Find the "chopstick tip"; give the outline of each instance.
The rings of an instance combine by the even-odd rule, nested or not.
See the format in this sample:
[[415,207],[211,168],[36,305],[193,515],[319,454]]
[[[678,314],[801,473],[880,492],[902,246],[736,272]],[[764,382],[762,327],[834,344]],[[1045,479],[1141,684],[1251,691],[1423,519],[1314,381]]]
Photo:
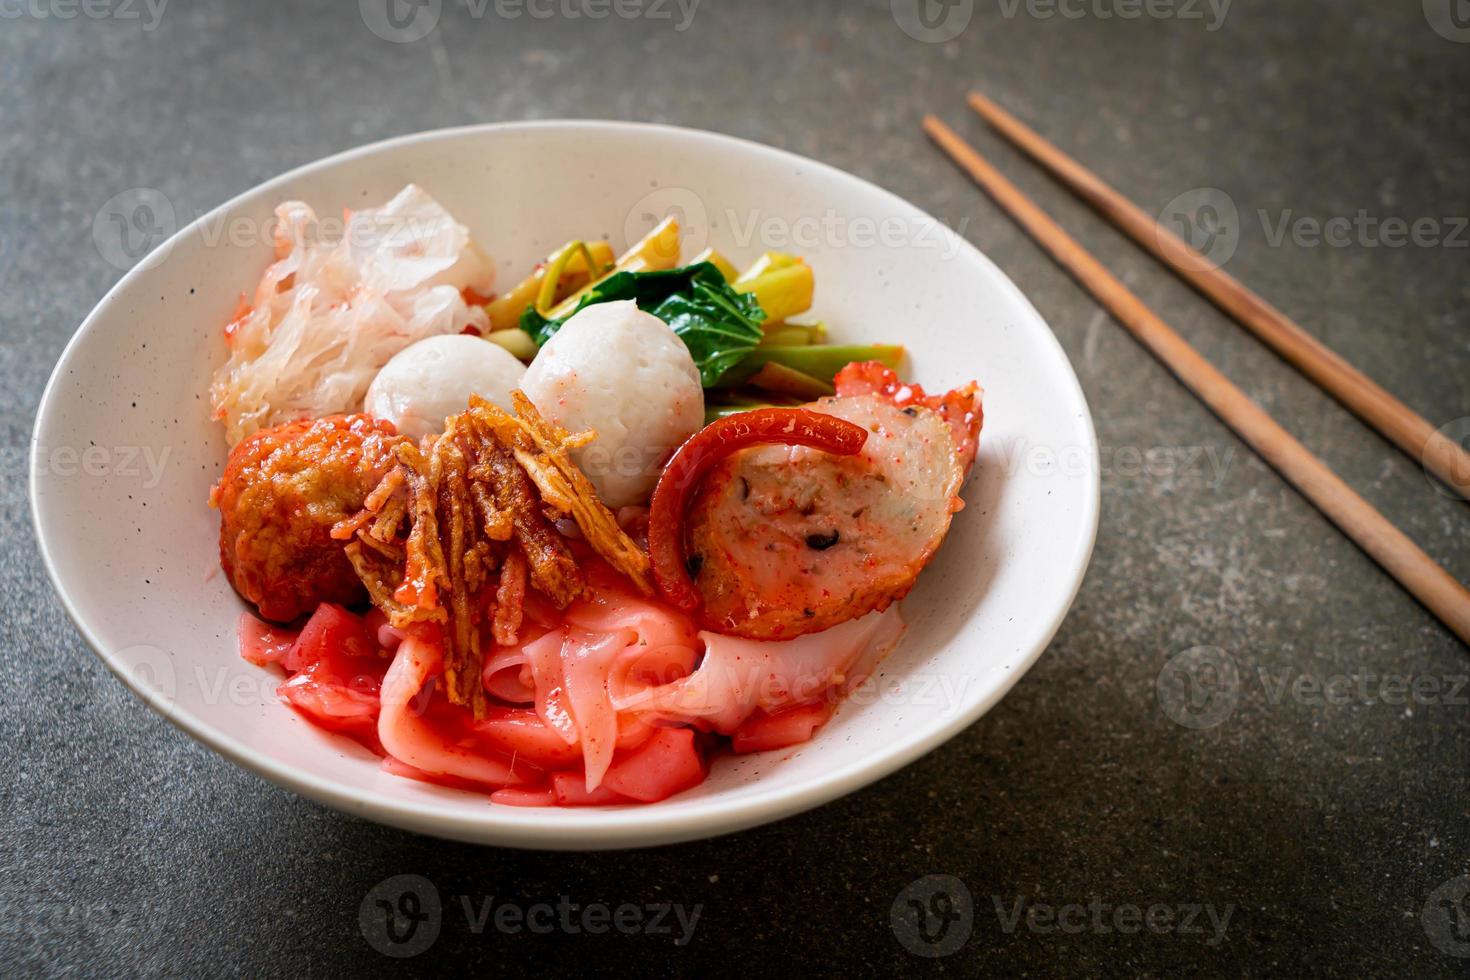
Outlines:
[[992,120],[1003,111],[994,101],[978,91],[973,90],[967,95],[967,100],[970,107],[988,121]]

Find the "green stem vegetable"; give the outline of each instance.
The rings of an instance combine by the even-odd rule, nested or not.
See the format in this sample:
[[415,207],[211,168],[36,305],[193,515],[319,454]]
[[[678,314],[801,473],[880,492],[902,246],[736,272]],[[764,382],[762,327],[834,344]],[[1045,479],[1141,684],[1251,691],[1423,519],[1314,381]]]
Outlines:
[[811,345],[782,347],[776,346],[758,347],[720,378],[720,387],[735,387],[747,381],[767,363],[776,363],[830,383],[841,368],[852,362],[876,360],[896,370],[905,354],[902,345]]

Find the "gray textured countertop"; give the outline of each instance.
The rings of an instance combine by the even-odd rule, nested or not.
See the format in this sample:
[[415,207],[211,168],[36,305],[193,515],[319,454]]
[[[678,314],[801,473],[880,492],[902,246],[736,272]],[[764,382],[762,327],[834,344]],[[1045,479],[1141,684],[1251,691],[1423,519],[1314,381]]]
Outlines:
[[[972,20],[954,39],[943,18],[916,27],[912,3],[733,3],[446,2],[436,30],[412,44],[380,40],[380,3],[0,0],[0,420],[10,477],[0,487],[0,607],[3,611],[0,950],[7,972],[324,974],[389,968],[358,920],[373,888],[395,874],[423,875],[444,900],[439,938],[408,969],[603,972],[918,971],[971,975],[1294,974],[1465,976],[1470,944],[1470,653],[1222,427],[919,136],[918,118],[935,110],[957,125],[1206,354],[1460,579],[1470,579],[1470,509],[1433,489],[1421,471],[1083,209],[968,116],[961,96],[978,84],[1152,211],[1198,187],[1220,188],[1239,210],[1239,243],[1228,267],[1434,422],[1470,424],[1470,33],[1449,20],[1450,2],[1163,2],[1131,20],[1128,0],[1069,0],[1052,17],[1038,0],[965,0],[933,11]],[[192,215],[298,163],[395,134],[470,122],[554,117],[629,118],[718,130],[792,149],[873,179],[964,231],[1018,283],[1053,326],[1086,388],[1104,449],[1102,528],[1085,586],[1050,650],[1001,705],[950,744],[882,783],[807,815],[725,839],[647,852],[558,856],[463,847],[379,827],[310,804],[227,763],[147,711],[90,654],[53,597],[34,547],[24,493],[24,449],[47,373],[79,321],[121,273],[93,243],[93,215],[117,192],[151,186]],[[521,906],[673,903],[698,920],[687,945],[672,934],[475,931],[485,897]],[[1159,704],[1155,683],[1172,656],[1201,645],[1224,649],[1241,677],[1234,709],[1208,729],[1177,725]],[[956,887],[960,880],[974,908],[933,945],[889,925],[892,908]],[[1419,244],[1385,245],[1388,219],[1429,219]],[[1342,240],[1314,243],[1309,222],[1362,215]],[[1385,677],[1420,685],[1405,698],[1383,698]],[[638,18],[565,15],[642,10]]]

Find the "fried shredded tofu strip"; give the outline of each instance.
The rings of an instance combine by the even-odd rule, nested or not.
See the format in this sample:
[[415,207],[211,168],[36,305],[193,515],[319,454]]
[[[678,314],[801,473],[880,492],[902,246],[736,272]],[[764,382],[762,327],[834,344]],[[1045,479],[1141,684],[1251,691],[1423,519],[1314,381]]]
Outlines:
[[585,583],[575,559],[565,541],[543,514],[541,501],[534,485],[509,451],[494,442],[491,438],[485,456],[492,476],[497,507],[509,514],[515,539],[529,563],[531,580],[538,590],[547,595],[558,608],[563,608],[584,593]]
[[518,390],[513,415],[475,396],[466,412],[447,419],[443,434],[396,448],[396,464],[366,499],[364,509],[331,529],[375,604],[398,629],[434,624],[443,630],[445,653],[444,691],[449,700],[483,717],[488,706],[482,682],[482,637],[504,646],[519,642],[527,590],[532,586],[561,609],[585,593],[586,583],[575,555],[548,515],[572,515],[592,548],[635,583],[644,594],[654,594],[649,559],[621,529],[568,453],[594,439],[594,433],[571,434],[544,419]]
[[472,517],[472,509],[464,476],[465,460],[455,445],[452,424],[434,443],[430,466],[437,484],[441,532],[448,539],[441,542],[449,584],[449,633],[445,659],[446,692],[453,703],[472,705],[478,718],[484,714],[484,691],[480,679],[481,658],[477,618],[471,608],[471,592],[478,589],[478,568],[474,561],[479,544],[470,540],[473,529],[467,526],[467,518]]
[[486,424],[513,453],[516,461],[539,490],[543,501],[561,513],[571,515],[592,548],[615,568],[624,573],[646,596],[655,594],[649,558],[621,528],[610,510],[603,504],[591,482],[571,460],[568,451],[584,446],[596,436],[590,432],[573,435],[543,417],[521,391],[512,392],[516,413],[514,417],[476,395],[471,397],[470,413]]
[[518,552],[511,552],[507,556],[502,567],[500,581],[495,597],[492,633],[496,643],[507,646],[517,643],[523,619],[528,570],[524,557]]
[[438,605],[438,591],[450,584],[439,534],[437,507],[438,490],[437,483],[441,467],[437,466],[432,441],[426,440],[424,444],[430,448],[427,457],[421,450],[408,444],[397,446],[397,456],[405,468],[405,478],[410,490],[410,511],[411,528],[407,541],[407,560],[402,582],[394,596],[404,604],[432,607]]
[[376,546],[365,546],[365,540],[356,540],[346,546],[345,552],[355,571],[367,589],[372,603],[384,612],[394,626],[404,628],[419,622],[442,622],[445,618],[445,610],[403,605],[394,598],[394,593],[402,579],[402,559],[391,561],[381,558],[376,552]]

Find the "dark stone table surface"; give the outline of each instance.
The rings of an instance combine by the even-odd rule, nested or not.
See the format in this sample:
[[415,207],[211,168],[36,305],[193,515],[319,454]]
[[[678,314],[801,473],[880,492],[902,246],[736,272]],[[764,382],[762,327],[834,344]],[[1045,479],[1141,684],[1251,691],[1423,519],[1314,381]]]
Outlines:
[[[0,973],[333,975],[393,969],[421,973],[871,974],[1467,976],[1470,968],[1470,653],[1225,429],[920,137],[920,116],[934,110],[959,127],[1193,343],[1462,581],[1470,579],[1470,509],[1004,146],[965,110],[963,93],[979,85],[1151,211],[1208,187],[1237,207],[1228,267],[1432,421],[1470,435],[1470,10],[1464,0],[1058,0],[952,0],[839,2],[424,0],[435,30],[399,44],[382,1],[0,0],[0,428],[9,478],[0,483],[0,601],[7,649],[0,661]],[[25,449],[44,382],[64,343],[122,271],[94,244],[93,219],[114,194],[149,186],[192,215],[294,165],[391,135],[472,122],[559,117],[653,120],[726,132],[808,154],[882,184],[964,231],[1029,294],[1072,358],[1093,409],[1104,455],[1102,525],[1087,582],[1050,649],[1003,703],[965,733],[897,775],[812,813],[725,839],[630,854],[541,854],[460,846],[376,826],[306,802],[226,762],[149,712],[93,658],[53,596],[35,549],[25,494]],[[422,875],[444,899],[438,941],[414,959],[386,959],[365,936],[358,915],[383,880]],[[1200,646],[1223,649],[1239,679],[1228,711],[1189,728],[1161,707],[1157,681],[1174,656]],[[697,920],[692,931],[587,934],[584,907],[667,903]],[[566,905],[549,935],[475,927],[488,896],[498,903]],[[911,899],[928,903],[929,940],[890,923]],[[1312,233],[1336,217],[1332,241]]]

